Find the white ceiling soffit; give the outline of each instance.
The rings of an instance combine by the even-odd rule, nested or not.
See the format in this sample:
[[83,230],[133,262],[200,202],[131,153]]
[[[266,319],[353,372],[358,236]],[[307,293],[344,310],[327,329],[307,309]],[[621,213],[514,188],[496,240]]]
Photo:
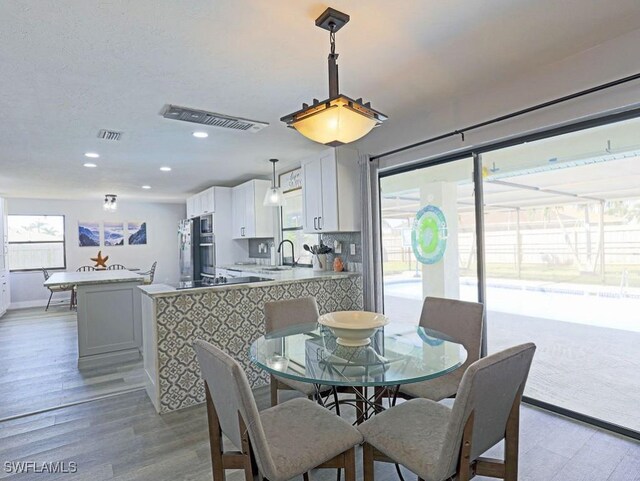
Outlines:
[[[328,5],[307,0],[289,1],[191,0],[187,2],[148,0],[100,2],[96,0],[5,1],[0,4],[0,106],[0,194],[25,197],[98,198],[105,192],[116,192],[121,199],[178,200],[211,184],[232,185],[255,176],[270,176],[269,158],[280,158],[282,168],[324,148],[302,137],[279,121],[280,117],[327,93],[326,61],[329,45],[327,32],[314,26],[314,20]],[[640,3],[636,0],[495,0],[477,1],[405,0],[401,2],[336,0],[331,6],[352,16],[350,23],[337,34],[341,89],[346,95],[370,99],[373,107],[389,115],[390,120],[370,135],[382,138],[423,113],[439,100],[479,91],[498,80],[509,81],[640,27]],[[208,139],[193,139],[194,124],[168,121],[158,114],[160,107],[168,103],[268,122],[270,127],[250,135],[228,129],[207,128]],[[124,132],[119,142],[106,141],[95,137],[100,128]],[[83,168],[83,152],[98,151],[97,169]],[[159,171],[160,166],[171,166],[171,173]],[[388,138],[387,145],[396,146],[398,141]]]

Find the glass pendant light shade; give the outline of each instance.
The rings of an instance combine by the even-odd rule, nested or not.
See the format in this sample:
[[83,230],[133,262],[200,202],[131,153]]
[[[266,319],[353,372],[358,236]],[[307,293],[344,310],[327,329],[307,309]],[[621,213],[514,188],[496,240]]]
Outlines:
[[311,113],[297,115],[290,125],[307,138],[325,145],[336,146],[351,143],[367,135],[379,122],[374,115],[359,111],[353,105],[346,97],[342,96],[324,103],[319,107],[312,107]]
[[273,187],[268,189],[265,195],[263,203],[264,206],[277,207],[281,207],[284,203],[284,199],[282,189],[278,187]]
[[285,204],[285,201],[282,189],[276,186],[276,176],[275,165],[278,161],[278,159],[270,159],[270,162],[272,162],[273,168],[273,175],[272,186],[266,191],[263,203],[264,206],[273,207],[279,207]]

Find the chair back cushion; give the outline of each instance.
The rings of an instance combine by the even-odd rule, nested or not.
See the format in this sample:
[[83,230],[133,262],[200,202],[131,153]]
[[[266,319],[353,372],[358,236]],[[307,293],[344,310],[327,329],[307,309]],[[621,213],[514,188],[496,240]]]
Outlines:
[[470,413],[474,413],[471,460],[475,459],[504,438],[508,419],[516,396],[522,395],[536,347],[532,342],[510,348],[486,357],[473,363],[464,373],[454,404],[450,422],[440,459],[444,462],[439,466],[447,472],[441,472],[443,480],[455,473],[461,446],[464,428]]
[[242,449],[242,432],[240,434],[238,412],[242,416],[247,428],[256,460],[262,474],[269,479],[276,479],[274,465],[268,447],[256,404],[246,375],[239,363],[230,356],[211,344],[202,340],[195,340],[194,345],[203,378],[206,382],[218,417],[222,432],[228,437],[238,450]]
[[424,301],[420,321],[420,326],[441,332],[449,336],[454,340],[463,344],[467,352],[467,359],[461,369],[465,369],[480,358],[483,333],[484,313],[484,306],[479,303],[432,297],[426,297]]
[[285,328],[301,324],[317,322],[319,315],[317,304],[314,296],[294,299],[270,302],[265,303],[264,307],[265,311],[265,329],[266,333]]

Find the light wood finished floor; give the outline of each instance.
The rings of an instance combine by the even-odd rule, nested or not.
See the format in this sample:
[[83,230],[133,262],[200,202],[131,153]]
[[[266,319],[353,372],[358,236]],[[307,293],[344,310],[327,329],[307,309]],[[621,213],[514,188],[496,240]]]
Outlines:
[[[49,475],[36,474],[16,476],[0,471],[0,477],[12,480],[61,480],[65,481],[88,480],[211,481],[211,473],[205,409],[202,405],[161,416],[157,415],[144,392],[137,391],[87,403],[0,423],[0,470],[4,470],[5,462],[20,461],[52,462],[59,461],[76,461],[78,473]],[[640,444],[636,442],[527,406],[522,407],[520,481],[640,481]],[[392,465],[376,464],[376,480],[381,481],[394,481],[398,480]],[[321,470],[312,474],[313,481],[335,481],[335,470]],[[261,388],[255,393],[260,408],[267,407],[269,400],[268,388]],[[228,471],[228,481],[243,481],[243,473]],[[406,481],[415,480],[415,475],[404,471]],[[361,467],[358,465],[358,480],[362,479]],[[356,460],[361,464],[361,452]],[[477,477],[478,481],[490,479]]]
[[108,394],[144,387],[142,360],[107,367],[79,370],[77,366],[77,324],[75,312],[68,310],[68,306],[52,307],[46,313],[43,308],[26,309],[10,311],[0,319],[0,419],[7,418],[80,401],[96,398]]

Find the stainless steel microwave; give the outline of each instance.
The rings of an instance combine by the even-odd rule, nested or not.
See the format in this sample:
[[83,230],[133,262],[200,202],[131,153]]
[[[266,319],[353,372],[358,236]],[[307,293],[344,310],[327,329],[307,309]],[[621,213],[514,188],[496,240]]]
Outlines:
[[200,234],[206,236],[210,236],[214,234],[213,227],[213,214],[209,214],[200,217]]

